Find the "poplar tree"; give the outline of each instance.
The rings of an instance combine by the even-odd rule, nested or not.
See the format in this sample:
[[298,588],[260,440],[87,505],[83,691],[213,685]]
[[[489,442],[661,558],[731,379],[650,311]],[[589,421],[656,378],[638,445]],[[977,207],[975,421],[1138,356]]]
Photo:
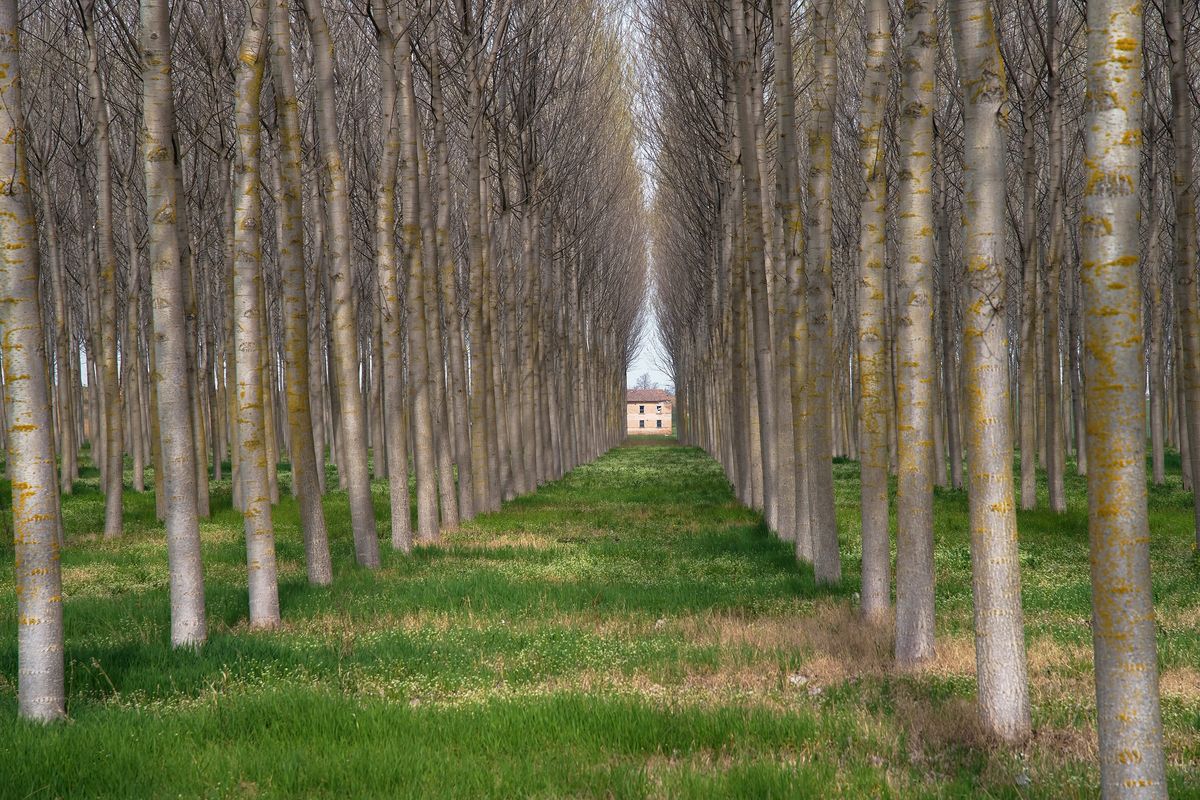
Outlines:
[[1012,464],[1013,454],[1009,417],[1008,341],[1006,336],[1004,131],[1006,88],[989,0],[955,0],[950,7],[955,49],[964,99],[964,222],[966,277],[966,305],[963,333],[966,380],[969,493],[976,663],[981,724],[989,734],[1006,741],[1021,741],[1030,734],[1029,692],[1025,651]]
[[1166,788],[1150,563],[1145,464],[1145,415],[1142,306],[1138,276],[1141,249],[1138,230],[1143,88],[1143,5],[1129,0],[1090,0],[1087,9],[1087,112],[1084,159],[1086,174],[1081,225],[1081,273],[1084,313],[1084,360],[1089,464],[1088,481],[1092,617],[1102,795],[1109,797],[1166,798]]
[[932,329],[932,266],[934,254],[934,226],[932,201],[934,69],[938,38],[933,0],[907,0],[901,83],[899,203],[896,237],[898,269],[898,323],[896,333],[896,373],[898,456],[895,655],[900,666],[914,666],[934,657],[933,475],[931,402],[934,376]]
[[147,233],[151,278],[154,365],[153,369],[161,458],[171,600],[171,641],[176,647],[195,647],[203,644],[207,636],[204,583],[197,504],[197,487],[186,360],[183,272],[177,237],[176,212],[178,201],[173,152],[174,112],[172,60],[168,0],[141,0],[141,56],[143,124],[141,154],[145,179]]
[[0,87],[0,237],[4,249],[0,262],[0,327],[5,388],[5,427],[8,477],[11,483],[18,626],[17,661],[17,707],[21,717],[46,723],[65,717],[64,648],[60,554],[60,515],[41,298],[37,224],[33,210],[26,152],[25,114],[22,106],[20,20],[16,0],[0,0],[0,61],[7,65]]
[[262,357],[264,326],[262,299],[262,203],[260,181],[261,119],[259,109],[267,47],[268,0],[253,0],[238,53],[235,110],[237,124],[236,201],[234,225],[234,316],[236,320],[237,380],[237,419],[248,570],[250,623],[253,628],[275,628],[280,623],[275,547],[267,473],[267,449],[263,402],[270,398],[264,388]]
[[858,313],[858,353],[861,402],[860,495],[862,525],[862,611],[867,620],[882,622],[891,604],[887,424],[888,404],[884,396],[887,384],[884,323],[885,295],[887,172],[882,149],[891,38],[890,12],[887,0],[870,0],[866,7],[866,33],[867,61],[860,124],[860,154],[865,186],[860,214]]
[[329,297],[333,366],[339,404],[340,443],[344,456],[338,467],[348,493],[356,556],[361,567],[376,568],[381,564],[367,459],[367,429],[366,410],[360,383],[356,340],[358,323],[353,289],[350,212],[346,172],[342,156],[336,116],[333,45],[321,0],[303,0],[312,39],[312,55],[317,91],[315,116],[322,167],[321,175],[325,193],[332,293]]

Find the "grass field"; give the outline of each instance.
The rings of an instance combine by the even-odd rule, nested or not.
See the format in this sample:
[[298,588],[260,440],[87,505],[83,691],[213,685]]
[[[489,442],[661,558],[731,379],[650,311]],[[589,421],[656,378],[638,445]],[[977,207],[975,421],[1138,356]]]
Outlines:
[[[201,653],[175,652],[168,647],[165,548],[150,495],[127,495],[125,538],[112,544],[99,539],[103,507],[93,471],[64,504],[68,546],[63,556],[69,723],[45,729],[15,719],[16,635],[11,543],[4,542],[0,572],[0,797],[595,797],[833,796],[1086,797],[1097,794],[1084,480],[1068,477],[1069,513],[1022,513],[1019,521],[1036,736],[1019,750],[985,742],[973,724],[973,651],[965,492],[936,494],[938,660],[921,674],[897,674],[890,669],[890,637],[859,624],[854,610],[859,568],[857,464],[835,465],[845,584],[840,591],[819,590],[785,545],[769,537],[757,516],[737,506],[717,465],[700,451],[653,439],[616,450],[407,558],[385,552],[383,568],[374,574],[354,568],[345,495],[331,493],[326,503],[337,571],[332,589],[307,587],[296,505],[286,496],[275,513],[284,628],[269,634],[246,630],[245,559],[240,517],[230,509],[228,481],[214,485],[213,517],[203,524],[211,636]],[[1151,488],[1151,523],[1169,773],[1173,797],[1200,796],[1200,566],[1192,550],[1190,497],[1180,489],[1177,457],[1168,487]],[[376,502],[386,540],[387,487],[376,485]]]

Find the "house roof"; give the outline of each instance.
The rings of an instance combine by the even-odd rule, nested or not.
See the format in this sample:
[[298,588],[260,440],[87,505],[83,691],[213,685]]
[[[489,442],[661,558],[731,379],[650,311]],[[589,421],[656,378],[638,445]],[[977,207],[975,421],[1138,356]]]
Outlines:
[[672,401],[673,397],[668,393],[661,389],[629,389],[627,392],[627,403],[644,403],[651,402],[655,403]]

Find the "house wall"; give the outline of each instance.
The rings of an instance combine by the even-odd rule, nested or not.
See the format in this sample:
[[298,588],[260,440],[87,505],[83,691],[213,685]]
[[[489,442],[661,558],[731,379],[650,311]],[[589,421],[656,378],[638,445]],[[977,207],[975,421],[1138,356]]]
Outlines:
[[[672,404],[669,400],[658,403],[649,402],[643,403],[627,402],[627,433],[631,435],[647,434],[656,435],[672,434]],[[640,420],[645,422],[644,428],[639,425]],[[661,413],[657,410],[661,405]],[[660,420],[662,427],[658,427]],[[644,407],[644,413],[640,410]]]

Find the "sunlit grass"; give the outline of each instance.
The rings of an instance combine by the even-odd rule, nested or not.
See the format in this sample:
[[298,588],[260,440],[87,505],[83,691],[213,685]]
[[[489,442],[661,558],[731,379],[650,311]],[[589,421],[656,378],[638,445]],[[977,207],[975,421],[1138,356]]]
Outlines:
[[[1091,662],[1084,478],[1068,477],[1069,513],[1029,512],[1019,516],[1036,735],[1021,749],[1006,749],[985,741],[973,724],[973,652],[965,492],[938,491],[936,501],[939,658],[928,671],[912,675],[891,671],[889,634],[862,626],[853,609],[860,569],[857,464],[834,465],[845,584],[839,591],[820,590],[786,543],[770,538],[757,516],[737,506],[718,467],[701,452],[649,436],[452,533],[444,543],[403,558],[387,548],[387,487],[375,486],[385,563],[376,574],[355,568],[345,494],[332,492],[326,501],[335,567],[334,586],[317,590],[306,584],[298,517],[285,470],[275,516],[284,628],[271,634],[246,629],[245,560],[240,517],[229,506],[229,481],[214,484],[213,516],[203,524],[211,641],[199,654],[168,647],[165,550],[150,495],[126,494],[126,536],[115,543],[99,539],[103,502],[92,470],[63,504],[68,542],[63,557],[70,723],[45,730],[15,720],[15,615],[11,546],[5,543],[0,574],[0,797],[567,796],[1093,796],[1097,790]],[[1176,456],[1167,486],[1151,489],[1152,543],[1172,795],[1187,797],[1200,773],[1200,567],[1192,553],[1191,502],[1180,486]]]

